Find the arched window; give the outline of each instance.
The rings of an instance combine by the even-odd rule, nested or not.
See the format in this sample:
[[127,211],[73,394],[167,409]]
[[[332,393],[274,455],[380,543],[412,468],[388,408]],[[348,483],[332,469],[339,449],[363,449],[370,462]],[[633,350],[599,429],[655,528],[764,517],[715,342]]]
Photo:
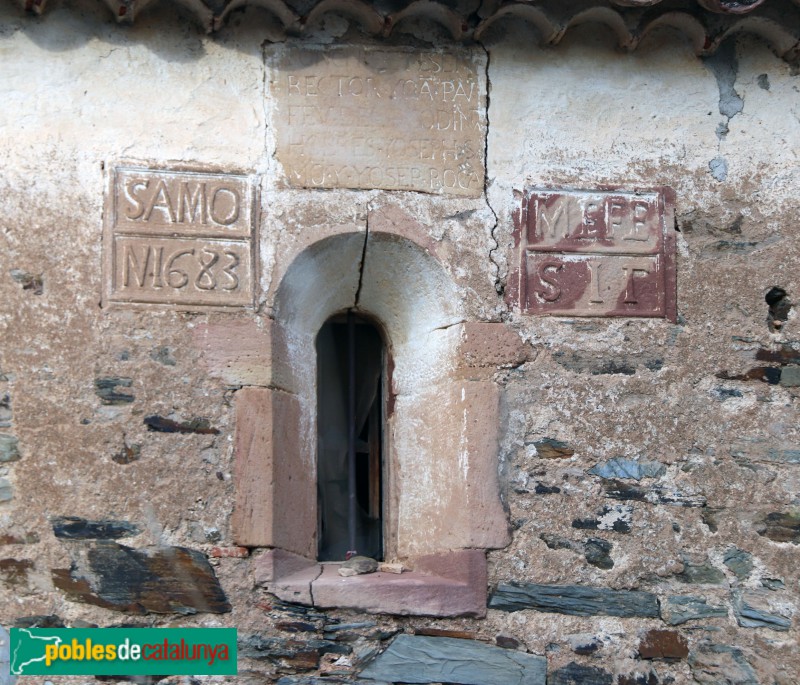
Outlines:
[[318,560],[323,561],[341,561],[355,554],[383,559],[383,505],[382,486],[383,478],[382,439],[384,346],[380,332],[371,322],[350,310],[345,314],[332,317],[321,327],[316,339],[317,365],[317,485],[318,507]]

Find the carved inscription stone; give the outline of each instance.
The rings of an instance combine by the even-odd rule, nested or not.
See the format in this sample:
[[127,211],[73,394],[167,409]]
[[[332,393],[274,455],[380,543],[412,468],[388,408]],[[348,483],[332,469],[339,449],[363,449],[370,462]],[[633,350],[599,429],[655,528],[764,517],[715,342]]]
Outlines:
[[108,218],[105,248],[106,302],[169,304],[188,307],[207,306],[218,307],[251,305],[253,300],[253,189],[249,178],[239,175],[159,171],[131,168],[114,169],[107,209]]
[[484,189],[485,88],[479,57],[460,52],[409,52],[359,48],[328,48],[322,50],[296,49],[282,51],[273,58],[271,90],[277,101],[276,123],[277,157],[283,166],[287,182],[294,187],[408,190],[478,198]]
[[506,298],[524,313],[543,315],[660,317],[676,321],[675,239],[673,229],[673,195],[669,188],[644,192],[529,190],[525,193],[515,232],[515,264],[510,275]]

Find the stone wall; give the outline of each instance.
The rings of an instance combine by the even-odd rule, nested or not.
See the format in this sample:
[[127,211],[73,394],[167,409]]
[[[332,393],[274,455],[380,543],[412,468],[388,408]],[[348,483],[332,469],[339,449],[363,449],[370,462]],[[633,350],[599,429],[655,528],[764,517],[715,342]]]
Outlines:
[[[54,7],[38,20],[7,4],[0,7],[0,129],[0,276],[3,343],[0,347],[0,625],[178,625],[238,627],[241,683],[417,682],[654,685],[673,683],[791,685],[799,681],[797,546],[800,542],[798,414],[800,335],[792,303],[800,290],[797,243],[800,118],[797,71],[751,34],[732,37],[714,55],[698,59],[684,35],[669,28],[650,32],[631,55],[618,52],[612,32],[595,22],[573,27],[555,48],[539,47],[521,20],[484,32],[481,44],[451,46],[432,23],[412,21],[387,44],[369,38],[343,14],[327,13],[299,39],[280,43],[268,16],[254,7],[230,14],[224,31],[207,37],[176,8],[153,6],[126,29],[112,25],[104,8],[76,3]],[[495,462],[511,543],[489,552],[486,618],[403,616],[311,607],[278,599],[256,580],[264,548],[237,546],[233,528],[236,407],[246,386],[292,391],[272,351],[280,281],[298,255],[332,235],[366,236],[379,231],[418,244],[453,286],[452,317],[404,344],[406,350],[448,350],[397,372],[397,401],[405,417],[395,435],[409,453],[442,450],[433,416],[458,404],[436,374],[497,387],[501,398]],[[503,297],[514,262],[515,227],[525,189],[673,188],[677,271],[677,318],[532,317]],[[108,297],[108,233],[114,169],[120,166],[238,175],[250,178],[256,191],[253,306],[224,309],[119,303]],[[295,141],[309,114],[274,86],[289,72],[307,89],[308,54],[335,45],[353,53],[441,56],[474,90],[464,91],[463,130],[436,139],[443,162],[423,173],[371,175],[291,175],[291,164],[320,154],[331,168],[346,165],[337,137]],[[398,533],[409,550],[425,548],[428,533],[446,539],[447,521],[414,516],[414,501],[440,512],[456,506],[444,491],[438,510],[426,496],[453,473],[430,466]],[[463,323],[495,322],[514,338],[481,338],[473,345],[446,342]],[[380,105],[369,111],[400,133],[422,125]],[[353,154],[394,156],[353,133]],[[368,75],[355,57],[345,88],[365,88]],[[492,549],[508,541],[496,528],[479,546]],[[342,275],[357,293],[361,263]],[[402,329],[404,311],[386,305],[386,316]],[[447,145],[470,162],[448,167]],[[429,396],[416,390],[433,377]],[[161,683],[203,682],[172,677]]]

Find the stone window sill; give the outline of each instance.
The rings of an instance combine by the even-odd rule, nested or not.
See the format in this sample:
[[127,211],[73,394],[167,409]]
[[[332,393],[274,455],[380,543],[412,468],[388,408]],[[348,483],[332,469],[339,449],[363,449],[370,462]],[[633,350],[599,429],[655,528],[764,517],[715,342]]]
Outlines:
[[465,616],[483,618],[486,613],[487,564],[484,551],[479,550],[464,550],[422,557],[413,561],[413,571],[396,574],[382,572],[346,577],[338,575],[339,564],[331,563],[321,564],[279,549],[272,549],[263,554],[257,561],[256,582],[282,600],[322,608],[348,608],[373,613],[446,617]]

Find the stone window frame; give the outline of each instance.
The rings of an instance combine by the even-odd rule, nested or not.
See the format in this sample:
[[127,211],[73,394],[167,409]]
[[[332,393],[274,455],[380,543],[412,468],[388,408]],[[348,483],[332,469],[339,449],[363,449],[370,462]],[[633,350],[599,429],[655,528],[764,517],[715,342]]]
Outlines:
[[[235,387],[234,483],[235,499],[231,520],[233,543],[254,549],[254,581],[282,599],[321,608],[350,608],[369,612],[408,615],[483,617],[486,613],[487,571],[486,551],[510,544],[508,519],[499,495],[498,470],[501,392],[493,377],[498,368],[520,365],[527,359],[527,348],[515,332],[502,323],[465,320],[461,293],[440,261],[424,227],[397,208],[388,207],[370,213],[368,226],[344,225],[322,227],[302,245],[277,253],[268,302],[272,316],[210,321],[195,328],[195,338],[210,372]],[[386,561],[400,561],[409,571],[398,574],[380,572],[345,578],[337,573],[338,563],[316,561],[316,356],[314,344],[319,327],[334,313],[354,306],[382,326],[391,362],[387,374],[384,458],[388,464],[384,542]]]

